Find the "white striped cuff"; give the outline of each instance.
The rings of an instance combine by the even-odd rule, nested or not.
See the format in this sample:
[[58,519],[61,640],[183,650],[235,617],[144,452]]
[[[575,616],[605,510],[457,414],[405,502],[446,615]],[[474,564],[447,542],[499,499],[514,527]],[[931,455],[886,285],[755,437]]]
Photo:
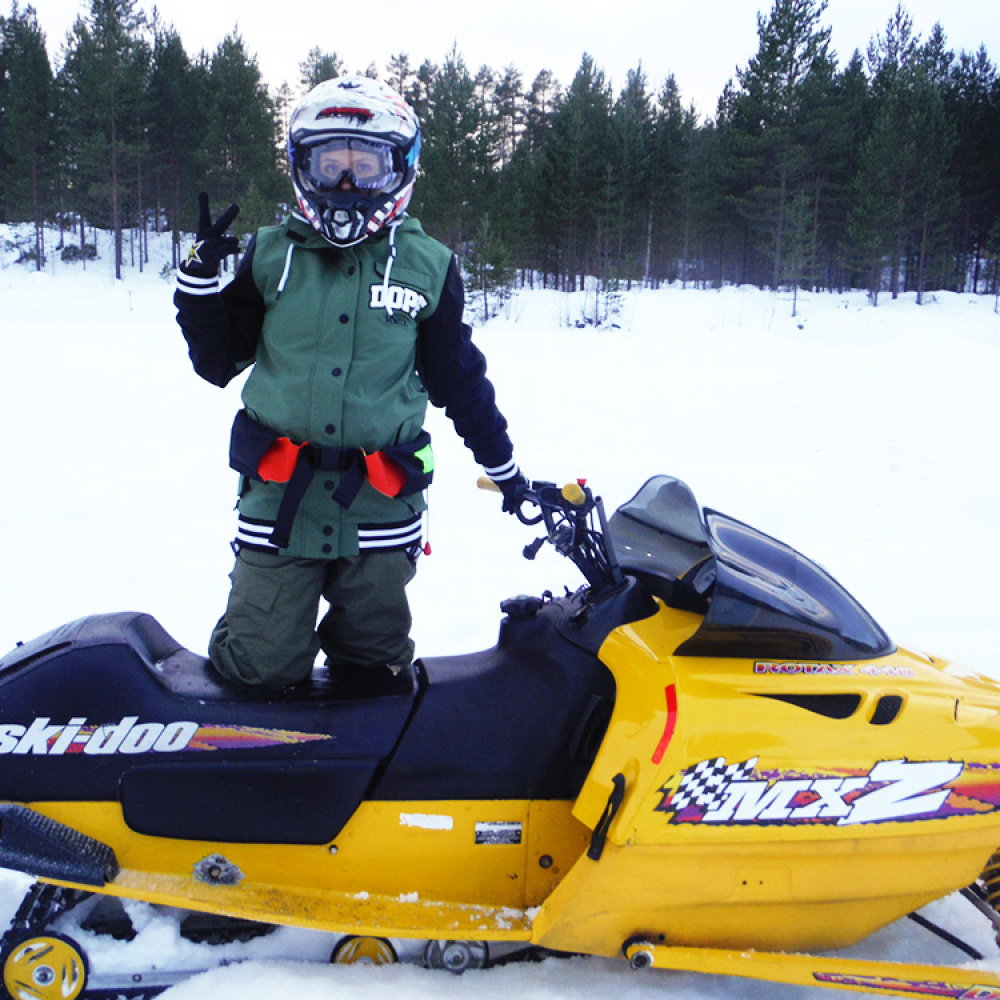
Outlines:
[[178,271],[176,287],[178,291],[194,295],[208,295],[217,293],[220,288],[219,276],[201,277],[186,274],[182,271]]
[[489,467],[483,466],[485,474],[494,482],[498,482],[513,478],[518,475],[520,471],[518,466],[513,457],[509,462],[501,466],[495,467]]

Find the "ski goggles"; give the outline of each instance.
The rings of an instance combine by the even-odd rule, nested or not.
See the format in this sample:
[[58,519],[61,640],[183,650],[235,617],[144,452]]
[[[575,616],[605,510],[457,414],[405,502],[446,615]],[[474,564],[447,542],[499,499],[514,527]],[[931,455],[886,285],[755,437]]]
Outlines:
[[403,172],[397,169],[394,156],[395,147],[388,143],[364,138],[340,136],[303,147],[299,165],[300,176],[309,188],[315,191],[333,191],[341,187],[345,179],[357,190],[368,192],[389,192],[403,180]]

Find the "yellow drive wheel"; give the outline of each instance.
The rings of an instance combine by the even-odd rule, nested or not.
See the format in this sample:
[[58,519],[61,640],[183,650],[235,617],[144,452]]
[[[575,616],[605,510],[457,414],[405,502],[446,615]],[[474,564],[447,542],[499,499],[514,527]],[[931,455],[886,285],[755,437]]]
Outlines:
[[75,1000],[85,988],[88,970],[84,953],[78,944],[70,938],[55,933],[41,932],[23,936],[5,946],[1,959],[5,995],[15,1000]]
[[391,965],[398,961],[394,948],[388,940],[374,937],[350,936],[342,939],[338,942],[331,957],[331,962],[336,964]]

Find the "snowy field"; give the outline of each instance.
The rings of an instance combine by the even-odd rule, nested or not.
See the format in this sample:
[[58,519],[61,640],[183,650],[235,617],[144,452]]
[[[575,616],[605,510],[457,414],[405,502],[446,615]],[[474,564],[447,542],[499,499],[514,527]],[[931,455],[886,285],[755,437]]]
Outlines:
[[[705,291],[667,289],[626,294],[616,328],[577,327],[594,302],[547,292],[520,293],[503,316],[477,331],[523,469],[530,478],[564,481],[584,476],[612,510],[656,472],[685,479],[702,503],[750,523],[815,558],[852,591],[895,640],[1000,677],[1000,471],[996,439],[1000,425],[1000,321],[993,298],[936,293],[920,308],[909,295],[871,308],[863,294],[801,296],[795,319],[790,297],[743,288]],[[145,272],[114,282],[107,250],[86,268],[57,261],[41,274],[0,255],[0,413],[5,473],[0,512],[5,535],[0,573],[0,651],[70,619],[98,612],[134,609],[152,612],[175,637],[200,653],[226,598],[234,528],[235,475],[226,467],[229,427],[240,398],[237,384],[220,391],[194,376],[173,314],[171,283],[160,276],[165,242]],[[513,594],[579,586],[579,574],[548,549],[530,564],[519,553],[535,533],[500,513],[498,498],[474,488],[478,470],[441,413],[431,414],[438,470],[428,523],[433,555],[424,559],[411,591],[418,655],[450,654],[482,648],[495,642],[499,601]],[[437,1000],[510,998],[591,1000],[614,993],[630,1000],[660,997],[788,997],[827,993],[691,975],[633,974],[618,963],[572,959],[449,978],[414,968],[348,969],[273,960],[260,949],[257,962],[218,969],[173,988],[169,1000],[262,1000],[266,997]],[[902,921],[849,954],[924,961],[958,961],[961,956]],[[985,924],[964,902],[951,898],[928,909],[933,918],[963,926],[972,943],[1000,959]],[[178,944],[155,925],[135,943],[162,960]],[[290,934],[288,953],[302,957],[327,945]],[[0,882],[0,919],[15,902],[20,881]]]

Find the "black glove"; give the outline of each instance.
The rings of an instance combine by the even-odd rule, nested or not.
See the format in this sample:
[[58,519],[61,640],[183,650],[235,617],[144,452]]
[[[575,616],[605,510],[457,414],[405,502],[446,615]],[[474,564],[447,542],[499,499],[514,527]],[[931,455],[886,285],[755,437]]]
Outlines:
[[213,277],[218,274],[220,262],[226,257],[237,252],[239,248],[238,238],[224,234],[239,212],[239,206],[232,203],[213,224],[211,218],[207,193],[203,192],[198,195],[199,209],[199,218],[196,241],[181,266],[181,271],[194,277]]
[[502,511],[511,514],[516,514],[520,508],[523,501],[523,494],[529,483],[519,470],[513,476],[499,481],[495,481],[503,496]]

